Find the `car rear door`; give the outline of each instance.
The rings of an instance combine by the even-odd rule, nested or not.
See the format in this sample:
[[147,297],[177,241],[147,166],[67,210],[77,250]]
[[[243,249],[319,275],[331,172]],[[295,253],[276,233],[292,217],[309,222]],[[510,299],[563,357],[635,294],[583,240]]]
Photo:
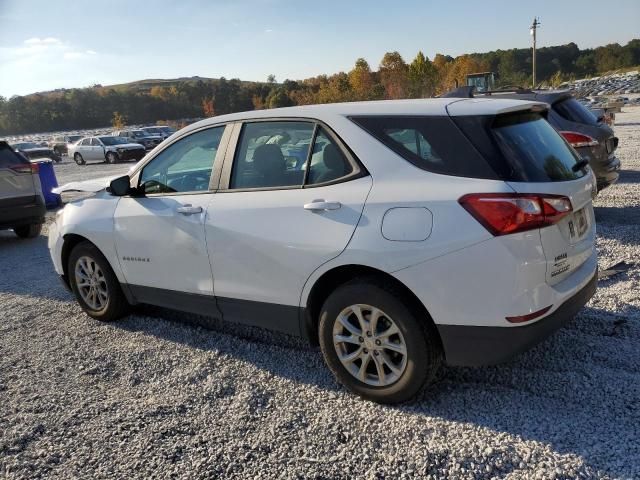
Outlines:
[[212,262],[216,297],[224,319],[262,326],[295,334],[299,333],[298,310],[302,288],[312,272],[324,263],[337,256],[345,249],[359,221],[372,180],[330,129],[312,121],[269,120],[236,124],[225,159],[219,192],[211,197],[206,222],[207,245]]

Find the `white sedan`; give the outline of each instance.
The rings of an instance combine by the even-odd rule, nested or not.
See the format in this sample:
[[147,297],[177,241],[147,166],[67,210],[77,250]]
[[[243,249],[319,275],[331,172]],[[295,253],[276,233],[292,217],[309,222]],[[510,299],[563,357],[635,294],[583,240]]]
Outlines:
[[109,136],[100,136],[98,137],[87,137],[80,140],[68,147],[68,156],[73,159],[79,165],[83,165],[90,161],[95,161],[111,163],[116,163],[122,161],[129,161],[133,160],[137,161],[143,158],[146,152],[144,147],[137,143],[131,143],[125,138]]

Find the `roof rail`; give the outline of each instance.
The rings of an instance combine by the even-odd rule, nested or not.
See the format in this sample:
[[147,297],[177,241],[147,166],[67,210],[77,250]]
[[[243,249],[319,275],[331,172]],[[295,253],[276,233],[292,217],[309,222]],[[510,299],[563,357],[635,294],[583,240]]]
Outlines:
[[507,86],[501,89],[478,92],[475,86],[463,86],[451,90],[441,95],[440,98],[473,98],[476,96],[491,96],[492,94],[509,93],[517,93],[519,94],[532,93],[531,89],[518,86]]

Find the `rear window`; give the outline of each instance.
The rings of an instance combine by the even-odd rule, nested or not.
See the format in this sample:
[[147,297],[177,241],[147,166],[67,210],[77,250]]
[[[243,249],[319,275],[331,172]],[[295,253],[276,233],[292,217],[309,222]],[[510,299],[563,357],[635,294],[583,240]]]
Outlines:
[[534,113],[507,115],[496,118],[491,129],[501,153],[513,170],[518,172],[523,181],[539,182],[573,180],[585,175],[584,170],[573,171],[573,167],[581,160],[574,151],[546,120],[539,115]]
[[352,121],[359,125],[393,151],[419,168],[441,174],[466,177],[496,179],[496,173],[456,126],[450,117],[440,116],[405,117],[397,116],[371,116],[369,117],[351,117]]
[[13,151],[10,147],[5,144],[0,144],[0,168],[7,168],[11,166],[21,164],[28,163],[28,160],[27,160],[18,154]]
[[586,107],[574,98],[569,98],[553,104],[553,109],[562,117],[567,120],[588,125],[598,125],[597,117]]

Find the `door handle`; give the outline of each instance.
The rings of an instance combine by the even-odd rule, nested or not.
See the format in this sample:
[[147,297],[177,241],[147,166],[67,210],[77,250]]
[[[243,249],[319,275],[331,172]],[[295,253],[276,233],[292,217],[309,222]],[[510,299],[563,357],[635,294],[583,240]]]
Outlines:
[[186,205],[178,207],[175,211],[184,215],[191,215],[199,213],[201,213],[203,210],[201,206],[197,206],[195,207],[190,204],[186,204]]
[[319,200],[315,200],[310,203],[305,204],[304,207],[305,210],[317,211],[338,210],[341,206],[340,202],[327,201],[320,199]]

